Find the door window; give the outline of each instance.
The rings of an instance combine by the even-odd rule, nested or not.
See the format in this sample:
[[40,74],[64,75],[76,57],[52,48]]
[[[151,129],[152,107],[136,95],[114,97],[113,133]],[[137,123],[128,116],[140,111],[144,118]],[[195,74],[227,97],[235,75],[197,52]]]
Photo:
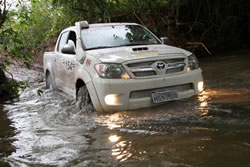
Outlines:
[[[76,48],[76,33],[74,31],[70,31],[69,34],[69,36],[68,41],[70,40],[73,41],[73,42]],[[68,43],[68,42],[67,42],[67,43]]]
[[61,50],[66,43],[67,43],[68,37],[68,32],[64,32],[63,34],[62,32],[60,39],[59,44],[57,48],[57,51],[61,52]]

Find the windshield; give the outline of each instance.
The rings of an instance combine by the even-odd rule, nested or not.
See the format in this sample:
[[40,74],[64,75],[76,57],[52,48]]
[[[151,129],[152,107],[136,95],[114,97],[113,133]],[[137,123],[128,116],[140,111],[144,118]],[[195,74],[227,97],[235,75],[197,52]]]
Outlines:
[[123,46],[143,45],[156,44],[161,44],[159,40],[152,35],[151,33],[141,26],[137,25],[104,25],[106,26],[98,27],[90,27],[87,29],[82,29],[81,33],[83,41],[83,45],[84,45],[86,50],[96,49],[100,48],[107,48]]

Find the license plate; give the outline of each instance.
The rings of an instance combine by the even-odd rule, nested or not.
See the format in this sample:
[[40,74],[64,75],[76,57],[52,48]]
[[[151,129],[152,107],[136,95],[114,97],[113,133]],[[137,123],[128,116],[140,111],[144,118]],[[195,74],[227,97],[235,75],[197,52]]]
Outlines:
[[169,101],[178,99],[178,95],[177,91],[166,91],[164,92],[160,92],[154,93],[152,94],[152,98],[154,103],[159,103]]

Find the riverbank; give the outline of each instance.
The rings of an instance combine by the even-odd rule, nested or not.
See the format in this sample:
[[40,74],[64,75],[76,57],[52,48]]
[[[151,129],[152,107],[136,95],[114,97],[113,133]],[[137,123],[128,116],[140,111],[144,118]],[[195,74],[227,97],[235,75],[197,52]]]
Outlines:
[[[5,72],[1,70],[0,71],[0,104],[17,97],[19,96],[15,93],[16,85],[16,83],[21,81],[26,83],[27,82],[28,83],[27,87],[33,86],[44,81],[43,70],[43,58],[42,54],[38,54],[31,63],[32,65],[30,69],[29,69],[21,62],[17,62],[13,64],[8,66]],[[20,91],[19,94],[21,93]]]

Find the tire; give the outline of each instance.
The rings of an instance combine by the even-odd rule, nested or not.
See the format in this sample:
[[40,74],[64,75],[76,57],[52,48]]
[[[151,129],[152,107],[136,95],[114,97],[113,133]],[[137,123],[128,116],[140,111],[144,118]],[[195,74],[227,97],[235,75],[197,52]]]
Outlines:
[[86,86],[81,86],[83,87],[80,87],[77,93],[76,100],[76,108],[80,111],[88,112],[90,111],[94,111],[93,103],[92,102],[88,91]]
[[50,73],[47,73],[46,76],[46,89],[50,89],[53,90],[54,88],[52,80]]

